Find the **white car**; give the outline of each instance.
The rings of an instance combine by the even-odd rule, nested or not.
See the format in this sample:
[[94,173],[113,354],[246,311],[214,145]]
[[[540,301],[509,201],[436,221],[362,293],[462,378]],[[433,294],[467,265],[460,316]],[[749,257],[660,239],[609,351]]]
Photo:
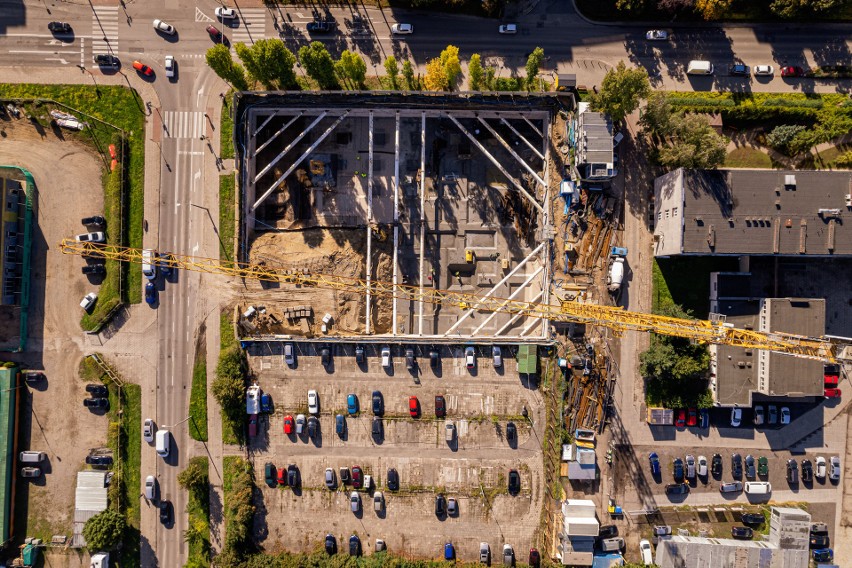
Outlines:
[[296,431],[297,435],[301,435],[303,433],[306,422],[306,418],[304,414],[298,414],[295,421],[296,425]]
[[413,25],[405,23],[392,24],[391,29],[392,33],[397,35],[412,34],[413,32]]
[[233,8],[217,7],[214,12],[216,17],[222,20],[234,19],[236,16],[236,12]]
[[166,55],[164,61],[164,65],[165,73],[167,78],[171,78],[175,77],[176,67],[175,58],[171,55]]
[[318,402],[318,396],[316,390],[309,390],[307,395],[308,397],[308,409],[310,414],[315,415],[319,413]]
[[769,65],[758,65],[753,67],[753,74],[756,76],[771,76],[774,74],[774,70],[773,66]]
[[360,495],[357,491],[352,491],[350,495],[350,504],[351,510],[354,514],[359,511],[361,504],[361,500]]
[[517,24],[505,24],[499,26],[498,30],[500,34],[517,34]]
[[153,20],[153,25],[154,29],[165,34],[169,35],[173,35],[177,32],[174,27],[159,19]]
[[92,308],[96,301],[98,297],[97,293],[91,292],[86,295],[80,303],[81,308],[88,312]]
[[383,368],[387,368],[391,367],[391,351],[389,346],[384,346],[381,351],[381,360]]
[[704,455],[699,455],[697,459],[697,475],[700,477],[706,477],[708,472],[708,464],[707,459]]
[[781,419],[780,424],[785,425],[790,424],[791,419],[791,415],[789,407],[783,407],[780,409]]
[[738,408],[733,408],[731,414],[731,427],[738,427],[741,425],[742,417],[742,409]]
[[475,351],[474,347],[469,346],[465,348],[465,357],[466,367],[471,370],[475,368],[476,364],[476,360]]
[[76,235],[75,240],[80,243],[90,242],[93,243],[105,243],[105,236],[103,232],[90,232],[92,233],[87,233]]
[[154,439],[155,424],[152,419],[149,418],[144,421],[142,435],[145,442],[149,443],[153,443]]
[[153,475],[149,475],[146,479],[145,484],[145,497],[149,500],[155,500],[157,495],[157,480]]
[[841,475],[841,464],[839,456],[833,456],[830,458],[829,477],[832,480],[839,480]]
[[814,474],[816,478],[820,479],[824,479],[826,475],[826,470],[827,470],[825,457],[821,456],[815,457],[815,463]]
[[662,525],[658,526],[653,526],[653,536],[662,536],[671,535],[672,531],[671,526],[667,525]]
[[668,40],[669,36],[668,32],[664,30],[650,30],[646,32],[646,39],[653,41],[659,41]]
[[649,566],[653,564],[653,557],[652,550],[650,542],[646,539],[642,539],[639,544],[641,558],[644,565]]

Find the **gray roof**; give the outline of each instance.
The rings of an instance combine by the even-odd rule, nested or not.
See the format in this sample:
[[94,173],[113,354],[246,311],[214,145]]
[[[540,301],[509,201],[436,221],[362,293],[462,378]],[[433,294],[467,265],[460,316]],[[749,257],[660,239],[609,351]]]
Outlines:
[[852,192],[852,173],[845,171],[709,170],[685,170],[683,178],[683,253],[712,254],[852,255],[852,222],[843,223],[841,216],[850,213],[845,197]]
[[656,548],[655,563],[661,568],[770,568],[808,568],[808,550],[780,550],[768,542],[681,536],[672,536],[660,537]]
[[578,163],[597,164],[613,164],[613,125],[607,116],[599,112],[585,111],[580,114],[579,123],[580,128],[578,145],[579,151]]

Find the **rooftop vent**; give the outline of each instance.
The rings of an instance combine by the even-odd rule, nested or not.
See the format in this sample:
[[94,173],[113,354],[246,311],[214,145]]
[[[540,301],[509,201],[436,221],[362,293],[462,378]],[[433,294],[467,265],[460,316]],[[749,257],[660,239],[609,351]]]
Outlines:
[[796,176],[791,174],[785,176],[785,180],[784,184],[786,189],[791,190],[789,189],[795,190],[797,185],[796,180]]

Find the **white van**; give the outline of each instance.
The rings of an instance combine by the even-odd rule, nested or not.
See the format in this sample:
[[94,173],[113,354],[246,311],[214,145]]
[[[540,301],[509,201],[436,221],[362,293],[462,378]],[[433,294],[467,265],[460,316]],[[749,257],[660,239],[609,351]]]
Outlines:
[[650,542],[646,539],[642,539],[639,544],[641,557],[642,561],[645,566],[649,566],[653,564],[653,557],[652,550]]
[[692,75],[712,75],[714,72],[714,67],[712,63],[708,61],[704,60],[693,60],[689,62],[687,70],[687,74]]
[[19,455],[19,461],[22,463],[39,463],[45,459],[46,459],[46,455],[44,452],[34,451],[22,451]]
[[150,249],[143,249],[142,254],[142,270],[143,274],[148,280],[152,280],[156,278],[156,266],[154,262],[154,252]]
[[767,495],[771,493],[772,489],[770,482],[762,482],[756,481],[754,482],[745,482],[745,493],[751,495]]
[[161,429],[156,432],[156,443],[155,445],[157,454],[160,456],[165,458],[169,455],[170,441],[170,434],[168,430]]

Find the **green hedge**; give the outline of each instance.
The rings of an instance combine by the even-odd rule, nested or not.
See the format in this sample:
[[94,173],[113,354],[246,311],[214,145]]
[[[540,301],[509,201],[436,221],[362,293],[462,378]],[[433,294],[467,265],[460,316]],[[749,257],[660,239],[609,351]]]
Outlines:
[[721,113],[725,121],[760,121],[779,120],[789,123],[798,123],[813,124],[822,112],[838,113],[852,116],[852,106],[847,96],[838,94],[768,93],[741,93],[671,92],[670,97],[671,105],[688,112],[710,113],[715,112]]

